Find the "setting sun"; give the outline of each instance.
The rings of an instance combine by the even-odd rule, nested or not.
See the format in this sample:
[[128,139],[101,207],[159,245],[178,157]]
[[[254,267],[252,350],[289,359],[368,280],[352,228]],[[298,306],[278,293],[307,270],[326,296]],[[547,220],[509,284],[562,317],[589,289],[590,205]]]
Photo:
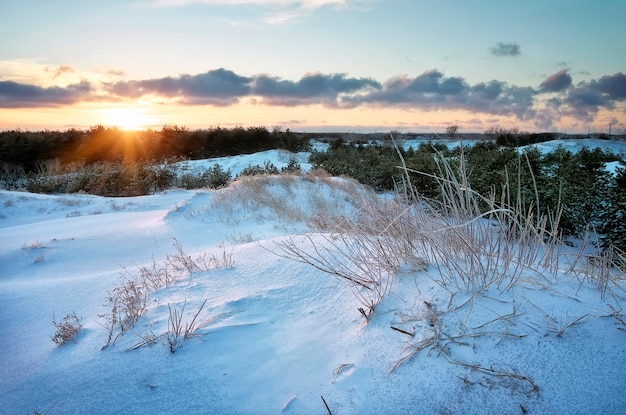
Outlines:
[[122,107],[117,108],[110,108],[102,110],[102,114],[103,124],[108,126],[115,127],[126,130],[140,130],[148,128],[155,124],[156,118],[145,109],[144,108]]

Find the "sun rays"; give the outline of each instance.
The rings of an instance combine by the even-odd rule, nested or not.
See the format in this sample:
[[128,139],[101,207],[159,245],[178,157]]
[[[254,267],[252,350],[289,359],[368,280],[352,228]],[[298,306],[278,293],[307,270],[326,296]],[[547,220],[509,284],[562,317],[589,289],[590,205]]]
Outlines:
[[133,131],[146,129],[158,124],[157,119],[150,111],[144,108],[132,107],[114,107],[101,110],[102,117],[104,125],[118,128],[129,131]]

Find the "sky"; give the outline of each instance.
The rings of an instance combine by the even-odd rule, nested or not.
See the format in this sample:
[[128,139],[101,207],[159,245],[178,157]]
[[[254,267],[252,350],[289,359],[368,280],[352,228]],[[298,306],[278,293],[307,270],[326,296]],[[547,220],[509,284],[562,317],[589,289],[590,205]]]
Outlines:
[[529,0],[525,1],[463,0],[119,0],[97,1],[71,0],[0,0],[0,130],[87,128],[98,124],[130,129],[159,128],[169,123],[192,128],[247,126],[279,127],[296,131],[384,131],[438,132],[457,124],[460,132],[482,132],[492,127],[515,128],[525,131],[556,131],[566,133],[609,132],[623,134],[626,124],[626,32],[623,22],[626,6],[624,0]]

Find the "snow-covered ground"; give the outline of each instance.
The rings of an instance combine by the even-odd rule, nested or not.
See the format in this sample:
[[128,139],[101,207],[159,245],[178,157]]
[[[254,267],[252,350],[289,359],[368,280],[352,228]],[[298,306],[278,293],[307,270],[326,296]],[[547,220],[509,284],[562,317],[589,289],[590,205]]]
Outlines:
[[[313,267],[281,257],[278,243],[291,240],[300,244],[305,233],[321,247],[330,241],[306,226],[317,213],[357,215],[360,200],[376,197],[348,180],[323,178],[300,178],[277,180],[261,178],[238,181],[226,189],[193,191],[173,190],[150,196],[125,198],[106,198],[87,195],[41,195],[0,190],[0,338],[4,340],[0,361],[0,412],[10,414],[384,414],[623,414],[626,407],[626,329],[623,318],[625,280],[613,282],[603,298],[594,282],[562,269],[554,275],[537,275],[528,269],[514,289],[503,291],[494,286],[476,296],[438,284],[434,264],[424,269],[399,268],[391,289],[367,324],[358,309],[362,305],[352,286]],[[151,292],[144,315],[109,348],[106,319],[98,316],[111,312],[106,297],[142,268],[156,270],[181,251],[192,258],[214,259],[202,270],[182,271],[180,280]],[[152,344],[132,349],[146,339],[166,333],[172,310],[182,313],[184,323],[190,324],[195,313],[208,324],[174,349],[163,335]],[[189,164],[191,169],[218,163],[235,174],[247,165],[271,161],[279,168],[289,162],[289,154],[276,151]],[[54,333],[53,314],[58,321],[72,311],[82,318],[83,327],[73,343],[57,346],[50,338]],[[433,344],[396,366],[401,359],[432,339],[437,328],[442,344]]]
[[[606,140],[594,138],[585,138],[583,139],[558,139],[530,145],[536,147],[544,153],[551,152],[560,146],[574,153],[585,147],[590,149],[599,148],[626,156],[626,140]],[[461,145],[470,145],[477,140],[444,139],[432,140],[414,139],[404,141],[405,147],[412,146],[416,148],[420,143],[429,142],[446,144],[450,149]]]
[[[583,139],[560,139],[543,142],[521,147],[520,149],[527,147],[534,147],[544,154],[549,153],[561,147],[575,154],[584,147],[592,150],[598,148],[611,152],[626,158],[626,140],[606,140],[594,138],[585,138]],[[420,144],[429,142],[445,144],[450,149],[464,145],[464,146],[471,145],[476,141],[474,140],[446,139],[440,139],[433,141],[429,141],[421,139],[415,140],[407,140],[403,142],[403,148],[407,149],[410,147],[417,149]],[[620,162],[608,162],[606,168],[613,173],[617,167],[625,168]]]

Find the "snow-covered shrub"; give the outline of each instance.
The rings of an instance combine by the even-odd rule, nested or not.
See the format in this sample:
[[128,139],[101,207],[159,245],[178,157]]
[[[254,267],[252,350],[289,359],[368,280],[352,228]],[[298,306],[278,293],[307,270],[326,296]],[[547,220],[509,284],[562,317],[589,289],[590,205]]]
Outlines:
[[301,165],[295,158],[291,157],[289,160],[287,165],[281,169],[281,173],[301,173],[302,171]]
[[62,345],[68,342],[75,342],[75,336],[78,334],[82,327],[80,319],[75,312],[67,314],[61,321],[57,321],[53,313],[53,318],[52,323],[56,330],[55,334],[51,338],[54,343],[58,345]]
[[228,185],[232,178],[230,170],[225,171],[219,164],[215,164],[209,169],[204,172],[202,176],[206,182],[207,187],[215,189],[224,187]]
[[[212,269],[220,269],[233,268],[235,261],[232,256],[232,251],[228,252],[225,245],[220,246],[221,250],[220,254],[204,253],[194,256],[187,254],[179,241],[175,239],[174,245],[176,252],[167,256],[161,264],[153,260],[152,264],[138,267],[138,273],[133,273],[126,269],[121,272],[121,282],[110,291],[105,304],[109,311],[98,316],[106,321],[103,325],[108,331],[108,339],[104,347],[114,345],[119,337],[134,327],[142,316],[148,311],[149,300],[152,293],[162,288],[168,287],[198,271],[202,272]],[[149,342],[145,336],[143,344]]]
[[250,165],[244,168],[238,176],[251,176],[268,174],[269,175],[275,175],[280,173],[279,169],[275,165],[269,161],[265,161],[264,166],[256,165]]
[[169,315],[168,324],[167,340],[170,352],[173,353],[178,349],[182,347],[187,340],[196,337],[200,337],[199,331],[223,315],[214,316],[205,320],[199,320],[199,316],[206,304],[207,300],[205,299],[196,312],[183,324],[185,313],[186,302],[184,302],[182,308],[179,310],[168,304]]

